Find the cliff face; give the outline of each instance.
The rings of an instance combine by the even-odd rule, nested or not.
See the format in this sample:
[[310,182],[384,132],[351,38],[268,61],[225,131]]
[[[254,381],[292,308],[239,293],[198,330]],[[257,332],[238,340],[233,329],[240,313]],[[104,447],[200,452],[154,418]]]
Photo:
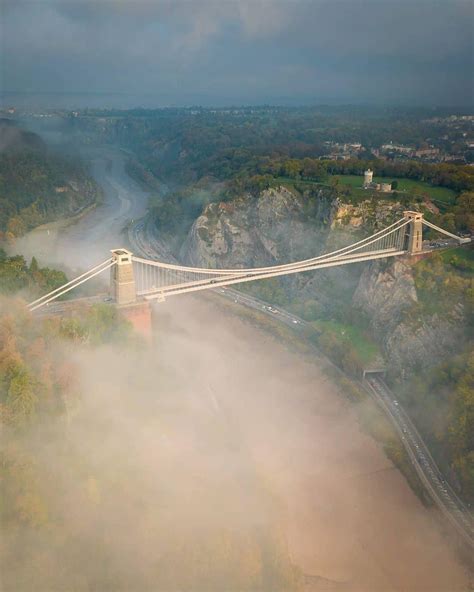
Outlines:
[[368,232],[384,227],[402,216],[403,206],[397,202],[376,202],[368,200],[355,204],[343,203],[331,189],[323,188],[306,192],[302,194],[280,187],[262,191],[258,197],[243,195],[229,202],[213,203],[208,205],[193,225],[179,256],[189,264],[213,267],[246,267],[288,262],[310,257],[349,243],[353,235],[359,236],[365,226]]
[[[190,265],[223,268],[261,266],[284,263],[308,258],[344,246],[375,229],[380,229],[401,217],[403,208],[400,203],[364,201],[356,205],[343,203],[331,189],[326,188],[314,189],[303,194],[281,187],[262,191],[258,197],[243,195],[229,202],[209,204],[195,221],[181,249],[180,258]],[[362,268],[354,265],[319,270],[313,273],[290,276],[284,280],[288,296],[312,301],[313,310],[319,310],[322,316],[329,315],[344,303],[348,305],[358,282]]]
[[[181,250],[181,259],[191,265],[222,268],[262,266],[308,258],[349,243],[361,234],[382,228],[402,216],[403,207],[400,203],[384,201],[365,201],[355,205],[343,203],[328,189],[321,189],[316,193],[302,195],[282,187],[264,191],[257,197],[244,195],[230,202],[209,204],[196,220]],[[288,294],[310,302],[324,318],[343,306],[351,306],[367,315],[374,336],[379,342],[389,365],[396,371],[412,372],[439,363],[450,352],[455,350],[463,335],[464,312],[461,305],[442,316],[426,313],[418,300],[413,271],[413,261],[409,259],[396,259],[330,269],[323,269],[311,274],[295,275],[285,279]]]
[[403,216],[403,210],[406,209],[400,202],[365,200],[355,204],[338,202],[338,206],[332,221],[332,228],[343,230],[359,229],[368,225],[370,229],[379,230]]
[[189,234],[181,250],[181,258],[190,264],[207,267],[245,267],[260,266],[293,261],[299,258],[319,254],[324,247],[337,204],[331,196],[321,191],[309,217],[308,215],[308,198],[281,188],[264,190],[257,199],[247,194],[227,203],[215,203],[208,205],[193,225]]
[[415,284],[410,265],[401,259],[392,261],[375,261],[365,267],[353,297],[353,305],[364,312],[371,320],[371,325],[375,332],[390,332],[400,323],[404,315],[417,301]]
[[385,356],[391,368],[399,372],[412,372],[438,364],[449,354],[457,350],[464,333],[464,311],[462,305],[453,305],[453,309],[440,316],[439,314],[428,314],[419,306],[413,272],[413,262],[408,259],[404,260],[399,259],[386,262],[376,261],[370,264],[363,272],[353,298],[353,306],[362,311],[368,316],[374,335],[382,345]]

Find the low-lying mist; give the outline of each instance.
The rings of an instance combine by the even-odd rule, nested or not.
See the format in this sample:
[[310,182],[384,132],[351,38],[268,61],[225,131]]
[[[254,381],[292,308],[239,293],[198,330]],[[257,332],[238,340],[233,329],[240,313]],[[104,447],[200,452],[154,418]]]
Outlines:
[[[463,590],[466,582],[464,572],[443,540],[437,526],[377,444],[360,431],[354,410],[330,383],[318,364],[286,349],[275,338],[230,314],[213,300],[184,298],[158,305],[153,345],[58,346],[58,354],[76,369],[62,417],[45,419],[29,438],[28,445],[37,462],[33,470],[43,506],[34,508],[38,522],[5,527],[1,547],[4,590],[142,591],[201,590],[299,590],[312,581],[312,589],[377,590]],[[25,506],[35,506],[35,500],[22,500]]]

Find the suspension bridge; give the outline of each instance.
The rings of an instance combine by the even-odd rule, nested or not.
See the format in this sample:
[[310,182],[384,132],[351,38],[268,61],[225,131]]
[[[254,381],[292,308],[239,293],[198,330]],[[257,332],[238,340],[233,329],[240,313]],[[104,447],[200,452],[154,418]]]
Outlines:
[[156,300],[162,301],[166,298],[182,294],[224,287],[242,283],[343,265],[392,257],[423,254],[423,227],[428,228],[448,237],[460,244],[470,242],[471,238],[463,238],[453,234],[425,220],[421,212],[406,211],[401,219],[366,238],[344,247],[322,255],[296,262],[258,268],[216,269],[189,267],[136,257],[129,250],[122,248],[112,250],[112,256],[70,281],[35,300],[28,305],[29,311],[37,311],[95,277],[108,271],[110,275],[110,300],[123,308],[137,303]]
[[[161,301],[173,296],[269,278],[283,276],[354,263],[391,257],[417,255],[432,252],[423,246],[423,227],[429,228],[459,244],[470,243],[471,239],[457,236],[425,220],[422,213],[406,211],[401,219],[366,238],[328,253],[297,262],[259,268],[235,269],[210,269],[184,266],[136,257],[128,250],[123,248],[111,250],[112,256],[79,276],[28,304],[30,311],[63,316],[77,303],[78,310],[84,299],[70,300],[58,303],[52,309],[48,308],[51,303],[99,275],[108,272],[110,277],[110,297],[106,300],[118,306],[135,327],[146,336],[151,337],[151,301]],[[398,430],[412,463],[432,498],[466,542],[474,546],[474,534],[470,513],[445,481],[421,438],[392,395],[386,393],[387,387],[375,378],[372,369],[368,382],[378,401]]]

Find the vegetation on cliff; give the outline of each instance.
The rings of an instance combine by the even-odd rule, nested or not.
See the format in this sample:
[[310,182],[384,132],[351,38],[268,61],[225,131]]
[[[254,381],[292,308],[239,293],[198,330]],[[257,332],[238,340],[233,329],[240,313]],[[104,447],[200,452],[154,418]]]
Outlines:
[[418,299],[418,304],[415,308],[414,314],[438,312],[442,314],[449,314],[456,305],[462,305],[467,327],[471,329],[474,325],[474,250],[465,248],[455,248],[439,253],[432,253],[429,258],[423,259],[413,266],[414,276]]
[[10,295],[20,291],[27,291],[30,296],[37,296],[46,293],[66,283],[67,279],[64,273],[55,269],[45,268],[40,268],[34,256],[29,265],[27,263],[23,256],[19,255],[9,257],[1,247],[0,249],[0,293],[6,295]]
[[78,213],[86,207],[95,203],[99,196],[99,189],[81,166],[71,160],[50,151],[38,136],[14,126],[9,122],[0,121],[0,134],[4,134],[5,138],[0,153],[0,240],[4,238],[9,239],[20,236],[29,230],[41,224]]
[[472,343],[472,333],[474,325],[474,251],[458,248],[435,254],[416,263],[412,268],[419,301],[407,311],[408,318],[415,327],[424,318],[435,314],[448,319],[453,314],[462,317],[463,333],[459,334],[455,348],[444,352],[443,360],[419,368],[417,373],[408,373],[405,381],[398,382],[395,387],[437,460],[469,503],[474,503],[474,351]]
[[413,376],[398,388],[400,398],[419,428],[432,453],[452,482],[470,504],[474,504],[474,350],[471,345],[466,345],[463,352],[453,355],[448,353],[444,362]]

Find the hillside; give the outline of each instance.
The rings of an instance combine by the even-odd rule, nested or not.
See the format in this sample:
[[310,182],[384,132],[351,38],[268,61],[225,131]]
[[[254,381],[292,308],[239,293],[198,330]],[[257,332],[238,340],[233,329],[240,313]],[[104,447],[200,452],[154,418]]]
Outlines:
[[0,238],[12,239],[43,223],[75,215],[87,207],[93,205],[100,197],[100,190],[80,164],[50,151],[40,137],[22,129],[7,120],[0,120],[0,223]]

